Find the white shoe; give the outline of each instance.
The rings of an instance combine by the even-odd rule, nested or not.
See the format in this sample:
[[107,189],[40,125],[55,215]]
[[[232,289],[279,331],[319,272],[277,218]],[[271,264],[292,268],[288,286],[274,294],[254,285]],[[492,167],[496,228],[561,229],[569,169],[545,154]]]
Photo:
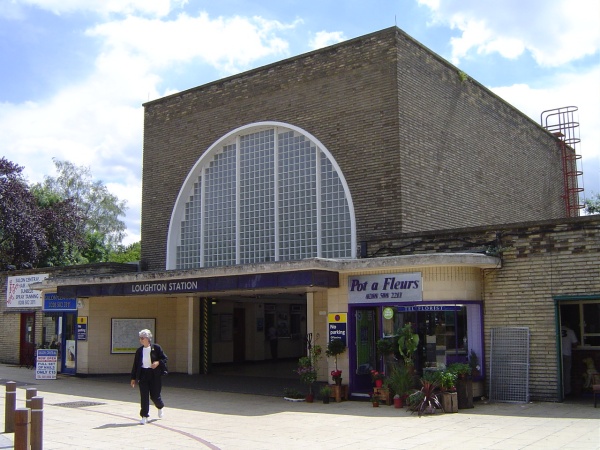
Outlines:
[[158,409],[158,418],[162,419],[164,415],[163,413],[163,409],[165,408],[160,408],[162,409]]
[[141,421],[140,419],[140,424],[143,425],[144,425],[148,422],[148,418],[146,417],[142,417]]

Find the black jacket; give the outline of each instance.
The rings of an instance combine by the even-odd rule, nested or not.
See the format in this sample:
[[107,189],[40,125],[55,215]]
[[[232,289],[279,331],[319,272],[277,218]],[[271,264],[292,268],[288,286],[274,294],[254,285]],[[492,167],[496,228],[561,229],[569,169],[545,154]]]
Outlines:
[[[163,351],[160,345],[156,344],[151,344],[151,362],[159,361],[160,363],[155,370],[161,375],[167,371],[167,365],[168,357]],[[136,350],[133,366],[131,372],[131,379],[138,381],[140,380],[143,361],[142,360],[143,355],[142,350],[145,347],[141,346]]]

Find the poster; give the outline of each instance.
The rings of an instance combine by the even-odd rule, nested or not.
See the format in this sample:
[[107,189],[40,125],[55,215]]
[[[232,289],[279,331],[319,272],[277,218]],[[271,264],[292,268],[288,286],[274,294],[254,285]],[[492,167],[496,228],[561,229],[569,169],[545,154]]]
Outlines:
[[111,340],[111,353],[134,353],[140,345],[139,336],[139,332],[143,329],[149,329],[153,335],[153,343],[156,339],[155,330],[155,318],[135,318],[133,319],[112,319]]
[[58,350],[54,349],[38,349],[36,354],[36,358],[35,379],[56,379],[57,373]]

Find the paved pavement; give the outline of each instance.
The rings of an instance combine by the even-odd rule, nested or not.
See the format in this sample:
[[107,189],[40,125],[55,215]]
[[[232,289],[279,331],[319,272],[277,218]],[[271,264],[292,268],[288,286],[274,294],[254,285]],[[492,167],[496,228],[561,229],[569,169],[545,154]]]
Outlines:
[[[432,448],[436,449],[600,449],[600,408],[594,409],[591,397],[580,402],[515,404],[476,402],[474,409],[462,410],[455,414],[438,414],[419,417],[405,410],[384,405],[374,409],[369,402],[349,401],[325,405],[320,403],[289,402],[278,396],[244,394],[203,389],[197,386],[177,387],[177,375],[164,388],[165,418],[156,418],[156,409],[151,408],[151,423],[139,425],[139,390],[130,388],[127,377],[68,377],[59,375],[57,380],[36,380],[32,370],[0,364],[0,428],[4,432],[5,391],[4,384],[8,381],[17,381],[17,408],[24,408],[27,388],[35,388],[44,401],[44,449],[221,449],[225,450],[250,449],[361,449],[365,448],[394,449]],[[0,433],[0,449],[13,448],[14,433]]]

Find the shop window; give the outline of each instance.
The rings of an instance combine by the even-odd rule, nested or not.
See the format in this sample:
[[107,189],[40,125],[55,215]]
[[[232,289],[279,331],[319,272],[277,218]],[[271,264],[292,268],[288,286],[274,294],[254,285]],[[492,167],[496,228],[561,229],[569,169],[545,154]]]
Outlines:
[[418,368],[433,367],[442,367],[457,362],[467,363],[472,350],[477,356],[479,361],[483,360],[482,355],[483,345],[481,335],[481,314],[480,305],[419,305],[415,306],[394,306],[395,312],[392,318],[383,318],[383,337],[393,337],[397,335],[399,329],[409,322],[413,324],[419,336],[419,346],[416,356]]
[[590,301],[578,301],[565,303],[561,305],[561,324],[569,326],[575,333],[579,342],[581,347],[600,347],[600,300],[592,300]]

